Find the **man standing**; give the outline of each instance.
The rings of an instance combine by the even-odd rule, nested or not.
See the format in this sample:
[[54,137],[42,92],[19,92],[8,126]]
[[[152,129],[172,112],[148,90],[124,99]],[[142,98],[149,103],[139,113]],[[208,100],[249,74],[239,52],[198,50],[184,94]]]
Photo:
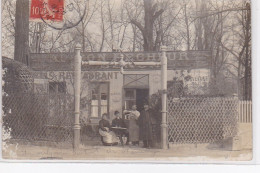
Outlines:
[[153,120],[151,111],[149,110],[149,106],[147,102],[145,102],[144,105],[144,110],[142,111],[141,112],[139,119],[140,139],[143,140],[144,146],[142,147],[147,148],[151,148],[152,146],[152,141],[153,137],[152,130],[152,120]]

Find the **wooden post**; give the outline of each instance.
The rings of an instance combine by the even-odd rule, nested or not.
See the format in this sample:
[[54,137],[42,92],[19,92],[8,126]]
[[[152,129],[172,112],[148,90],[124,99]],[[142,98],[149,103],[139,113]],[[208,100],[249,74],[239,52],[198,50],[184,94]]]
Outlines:
[[164,149],[168,149],[167,143],[168,143],[167,125],[167,61],[166,52],[167,48],[166,46],[162,46],[161,49],[162,53],[161,58],[161,78],[162,80],[161,84],[162,94],[162,114],[161,131],[161,148]]
[[75,107],[75,111],[74,118],[75,118],[73,130],[74,130],[73,142],[73,146],[74,150],[79,148],[80,142],[80,123],[79,119],[80,113],[80,94],[81,76],[81,64],[82,58],[80,54],[81,47],[78,43],[75,48],[75,52],[74,67],[74,93]]

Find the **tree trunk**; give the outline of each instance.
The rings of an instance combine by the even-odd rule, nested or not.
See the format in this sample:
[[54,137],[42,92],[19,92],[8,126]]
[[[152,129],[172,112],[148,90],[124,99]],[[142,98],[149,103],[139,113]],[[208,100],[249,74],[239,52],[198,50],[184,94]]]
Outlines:
[[153,17],[153,12],[152,5],[153,1],[151,0],[144,0],[144,7],[145,15],[144,19],[145,23],[144,32],[144,51],[153,51],[154,44],[153,35],[153,22],[154,24]]
[[16,5],[15,24],[15,47],[14,58],[15,60],[23,63],[28,65],[28,56],[29,50],[28,52],[29,44],[29,0],[18,0],[17,2],[16,0]]
[[251,28],[250,26],[251,18],[251,14],[250,5],[248,2],[246,5],[247,10],[245,15],[247,16],[245,18],[246,22],[246,26],[245,44],[246,48],[245,57],[245,83],[244,94],[245,100],[250,100],[251,98],[251,80],[251,64],[250,62],[251,56],[249,52],[250,42],[250,33],[249,33]]
[[187,50],[190,50],[190,39],[189,24],[187,15],[187,11],[186,6],[187,6],[185,3],[184,7],[184,11],[185,21],[187,36]]
[[162,9],[157,11],[156,8],[157,8],[157,4],[154,4],[154,0],[143,0],[144,4],[144,11],[145,15],[144,18],[144,26],[139,22],[135,20],[131,20],[131,23],[137,26],[142,33],[143,37],[143,45],[144,51],[154,51],[158,49],[155,45],[155,42],[153,37],[154,31],[154,23],[157,18],[162,14],[164,10]]

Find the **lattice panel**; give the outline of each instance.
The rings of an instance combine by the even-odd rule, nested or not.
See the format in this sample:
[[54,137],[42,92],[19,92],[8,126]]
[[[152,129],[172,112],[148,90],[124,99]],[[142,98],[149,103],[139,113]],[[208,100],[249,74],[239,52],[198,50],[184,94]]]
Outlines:
[[[50,97],[49,95],[29,94],[21,93],[14,95],[10,94],[6,96],[3,96],[3,111],[4,109],[3,124],[4,128],[11,129],[11,135],[12,139],[21,139],[32,140],[36,141],[39,140],[59,142],[68,142],[72,140],[73,111],[67,107],[68,103],[71,104],[71,99],[64,97],[58,99],[63,99],[63,109],[60,108],[61,104],[57,101],[55,105],[49,105]],[[56,110],[55,115],[50,113],[51,108]]]
[[72,130],[74,110],[74,99],[73,95],[68,95],[65,82],[55,81],[51,81],[48,89],[52,92],[40,93],[34,93],[34,76],[32,70],[23,64],[8,58],[3,57],[3,67],[4,71],[3,76],[3,116],[3,128],[11,133],[11,139],[19,139],[33,141],[39,141],[39,140],[59,142],[68,142],[72,140]]
[[237,133],[238,107],[238,100],[234,98],[226,98],[222,97],[212,98],[203,98],[197,97],[194,98],[168,99],[168,128],[169,142],[178,143],[205,143],[223,139],[229,137],[233,137]]

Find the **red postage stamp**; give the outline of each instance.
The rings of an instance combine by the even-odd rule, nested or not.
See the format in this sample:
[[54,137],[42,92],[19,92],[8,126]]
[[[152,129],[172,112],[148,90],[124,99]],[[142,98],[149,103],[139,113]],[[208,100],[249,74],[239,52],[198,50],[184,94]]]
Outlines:
[[64,8],[64,0],[32,0],[31,3],[30,15],[30,19],[41,19],[47,22],[48,21],[61,21],[63,20]]

